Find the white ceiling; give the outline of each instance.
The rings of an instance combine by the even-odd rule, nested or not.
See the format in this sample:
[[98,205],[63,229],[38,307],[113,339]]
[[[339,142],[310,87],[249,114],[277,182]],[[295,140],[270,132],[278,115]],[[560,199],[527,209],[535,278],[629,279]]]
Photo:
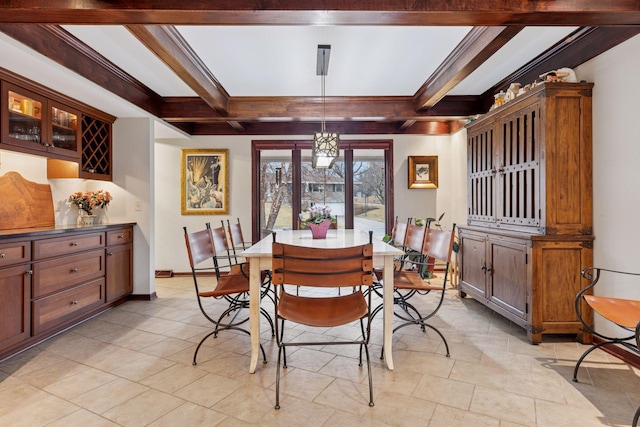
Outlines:
[[[320,94],[320,77],[316,75],[316,52],[318,44],[328,44],[332,46],[326,85],[326,96],[412,96],[429,77],[469,31],[471,27],[289,26],[177,26],[178,30],[216,78],[231,96],[312,96]],[[65,29],[162,96],[195,96],[194,92],[140,42],[122,26],[73,26],[65,25]],[[451,94],[464,95],[478,95],[573,31],[577,27],[530,27],[525,29],[454,90]]]
[[[469,31],[470,27],[372,26],[177,26],[178,30],[222,86],[232,97],[249,96],[320,96],[320,77],[316,75],[316,52],[318,43],[332,46],[326,86],[326,96],[413,96]],[[193,90],[124,27],[115,25],[97,26],[65,25],[65,29],[161,96],[196,96]],[[0,65],[118,117],[149,116],[145,112],[0,33]],[[572,32],[577,27],[527,27],[486,62],[448,93],[452,95],[479,95]]]

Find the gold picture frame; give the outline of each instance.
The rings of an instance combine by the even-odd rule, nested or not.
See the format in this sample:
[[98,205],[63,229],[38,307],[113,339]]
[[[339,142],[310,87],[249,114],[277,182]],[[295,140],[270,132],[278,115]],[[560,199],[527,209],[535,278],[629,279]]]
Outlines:
[[228,196],[229,192],[228,177],[228,149],[181,149],[181,215],[205,215],[228,214],[229,207]]
[[408,156],[408,189],[433,189],[438,188],[438,156]]

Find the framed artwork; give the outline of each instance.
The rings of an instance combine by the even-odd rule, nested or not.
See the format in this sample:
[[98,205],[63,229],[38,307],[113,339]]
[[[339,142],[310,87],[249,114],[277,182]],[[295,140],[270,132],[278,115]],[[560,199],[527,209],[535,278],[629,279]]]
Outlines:
[[438,156],[408,156],[408,189],[429,189],[438,188]]
[[228,198],[228,149],[181,149],[181,215],[203,215],[228,214],[229,205]]

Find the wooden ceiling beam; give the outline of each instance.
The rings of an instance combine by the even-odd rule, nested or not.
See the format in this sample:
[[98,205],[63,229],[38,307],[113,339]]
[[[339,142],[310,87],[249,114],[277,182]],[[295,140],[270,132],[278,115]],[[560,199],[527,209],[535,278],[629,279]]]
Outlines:
[[165,98],[160,117],[168,121],[219,122],[233,120],[241,122],[252,121],[266,122],[287,121],[315,121],[319,123],[324,111],[328,120],[349,120],[356,121],[379,120],[416,120],[432,117],[466,117],[481,113],[479,98],[474,96],[446,97],[435,106],[418,113],[413,109],[413,97],[325,97],[327,104],[323,105],[321,97],[230,97],[228,114],[223,116],[219,114],[197,97],[173,97]]
[[125,27],[171,69],[211,107],[221,114],[228,114],[229,95],[200,58],[177,30],[174,26],[153,26],[129,25]]
[[637,1],[625,0],[497,0],[490,2],[483,0],[467,0],[463,1],[437,0],[410,2],[403,0],[372,0],[365,2],[354,0],[230,0],[205,1],[201,0],[163,0],[142,2],[138,0],[130,0],[91,2],[79,2],[75,0],[14,0],[0,4],[0,22],[9,23],[107,24],[146,24],[201,25],[433,25],[444,26],[453,25],[476,26],[529,25],[580,25],[585,26],[640,25],[640,10]]
[[512,26],[507,27],[501,26],[494,27],[476,27],[472,29],[440,65],[436,70],[414,95],[416,110],[432,107],[439,101],[454,87],[464,79],[521,31],[524,27]]
[[161,96],[121,69],[61,27],[54,25],[40,25],[0,24],[0,31],[52,60],[57,63],[131,103],[154,115],[159,116],[160,106],[163,102]]
[[[360,121],[326,122],[326,129],[332,132],[337,132],[342,135],[369,134],[422,134],[437,135],[450,134],[453,130],[457,131],[460,127],[459,120],[432,120],[428,121],[418,122],[404,131],[398,131],[401,122],[390,121],[386,122]],[[313,134],[319,130],[319,123],[303,122],[278,122],[274,123],[256,122],[243,123],[244,131],[238,131],[224,122],[216,123],[194,123],[189,132],[194,135],[308,135],[311,140]]]

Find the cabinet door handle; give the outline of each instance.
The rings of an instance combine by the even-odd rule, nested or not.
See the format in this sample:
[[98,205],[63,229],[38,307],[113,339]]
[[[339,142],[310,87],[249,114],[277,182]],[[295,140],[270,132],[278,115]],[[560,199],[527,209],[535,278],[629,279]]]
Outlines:
[[109,252],[108,251],[107,256],[112,256],[113,254],[113,252]]
[[491,264],[486,270],[487,273],[491,273],[493,270]]
[[33,275],[33,270],[27,270],[26,274],[31,275]]
[[487,270],[486,264],[483,262],[481,266],[481,268],[483,271],[484,272],[488,271]]
[[125,236],[121,234],[116,237],[119,239],[123,239],[124,237]]
[[69,304],[73,305],[77,305],[78,303],[78,301],[76,300],[74,300]]
[[72,241],[71,246],[78,246],[78,242],[73,242]]
[[3,258],[5,258],[5,253],[0,253],[0,259]]
[[78,268],[74,268],[70,271],[73,273],[74,273],[78,272]]

